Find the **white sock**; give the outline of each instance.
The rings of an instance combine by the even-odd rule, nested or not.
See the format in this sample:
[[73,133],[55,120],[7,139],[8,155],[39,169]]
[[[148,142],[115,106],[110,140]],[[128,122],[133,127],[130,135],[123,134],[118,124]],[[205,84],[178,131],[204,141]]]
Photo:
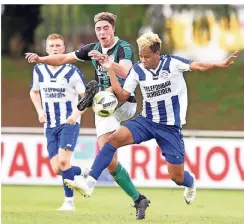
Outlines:
[[74,197],[65,197],[65,202],[70,202],[74,203]]

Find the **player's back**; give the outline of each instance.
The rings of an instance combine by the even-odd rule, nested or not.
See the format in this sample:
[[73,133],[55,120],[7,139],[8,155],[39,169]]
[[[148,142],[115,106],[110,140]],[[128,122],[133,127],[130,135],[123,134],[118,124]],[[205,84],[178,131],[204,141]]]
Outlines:
[[[55,127],[66,122],[66,120],[71,114],[73,110],[76,106],[78,101],[78,94],[83,93],[85,89],[85,85],[82,73],[78,69],[75,65],[67,64],[59,67],[56,71],[52,71],[48,65],[44,64],[37,64],[34,68],[33,75],[33,79],[32,88],[40,90],[44,110],[47,114],[47,127]],[[80,119],[76,121],[79,122]]]

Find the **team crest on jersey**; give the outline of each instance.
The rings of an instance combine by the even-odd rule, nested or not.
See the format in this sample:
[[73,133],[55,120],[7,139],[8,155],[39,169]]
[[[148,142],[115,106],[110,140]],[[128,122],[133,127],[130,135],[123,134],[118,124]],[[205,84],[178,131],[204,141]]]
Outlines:
[[58,78],[58,83],[62,85],[68,84],[67,83],[66,77],[65,79],[64,77],[59,79]]
[[167,79],[169,75],[168,71],[164,70],[161,70],[159,74],[159,77],[162,79]]

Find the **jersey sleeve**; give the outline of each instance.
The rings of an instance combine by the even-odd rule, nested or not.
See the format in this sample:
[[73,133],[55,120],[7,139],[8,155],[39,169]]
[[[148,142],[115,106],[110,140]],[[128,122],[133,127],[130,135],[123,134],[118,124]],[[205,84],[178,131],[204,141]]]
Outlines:
[[78,60],[80,60],[83,61],[81,60],[87,61],[91,60],[91,57],[88,56],[88,53],[92,50],[95,45],[95,43],[90,43],[92,44],[88,44],[80,48],[80,49],[73,52],[74,57]]
[[190,60],[177,56],[171,56],[171,57],[174,61],[174,65],[175,65],[177,70],[181,72],[190,71],[190,65],[193,61],[194,60]]
[[133,64],[134,60],[134,55],[132,47],[130,44],[127,43],[123,44],[125,43],[121,44],[118,48],[118,57],[119,61],[122,60],[128,60],[132,62]]
[[39,70],[37,65],[36,65],[33,70],[32,79],[30,84],[30,88],[34,90],[38,91],[40,90],[39,79],[38,70]]
[[75,69],[74,73],[72,77],[72,81],[74,84],[74,86],[78,94],[84,93],[85,91],[85,86],[86,84],[82,73],[76,66]]
[[136,88],[139,83],[139,79],[138,75],[133,68],[131,68],[124,82],[123,89],[130,93],[134,93],[134,92]]

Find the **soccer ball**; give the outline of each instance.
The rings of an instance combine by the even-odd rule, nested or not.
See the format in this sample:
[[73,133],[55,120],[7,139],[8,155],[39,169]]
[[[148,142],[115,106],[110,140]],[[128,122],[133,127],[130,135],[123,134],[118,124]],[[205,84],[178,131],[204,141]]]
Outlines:
[[100,91],[94,96],[92,106],[93,111],[99,116],[103,117],[107,117],[112,115],[114,112],[118,104],[118,101],[115,95],[112,93],[108,91]]

